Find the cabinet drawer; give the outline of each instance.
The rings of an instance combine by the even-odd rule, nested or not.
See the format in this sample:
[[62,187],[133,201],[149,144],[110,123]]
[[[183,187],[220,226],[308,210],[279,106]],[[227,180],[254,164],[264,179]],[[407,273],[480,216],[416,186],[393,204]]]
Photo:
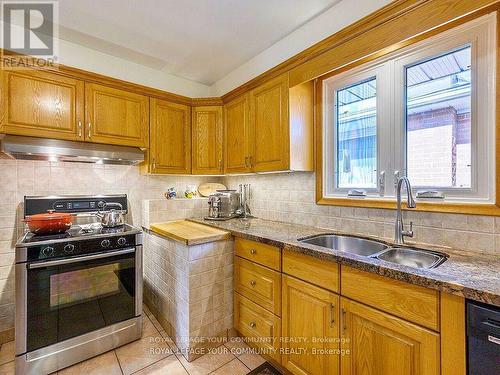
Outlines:
[[273,269],[279,271],[281,270],[281,252],[280,248],[254,241],[236,238],[235,243],[235,254],[239,256],[252,261]]
[[281,319],[237,293],[234,294],[234,324],[239,333],[245,337],[250,337],[249,344],[263,349],[265,354],[273,358],[276,362],[281,363],[280,345],[281,329]]
[[235,290],[245,297],[249,299],[277,315],[281,316],[281,274],[277,272],[246,260],[239,257],[235,257],[234,264],[234,278]]
[[287,250],[285,250],[283,254],[283,272],[308,282],[319,286],[331,291],[338,293],[340,288],[339,285],[339,265],[334,262],[323,260],[299,253]]
[[341,275],[341,294],[345,296],[381,310],[428,328],[439,331],[439,292],[431,289],[406,283],[355,269],[346,266],[342,266]]

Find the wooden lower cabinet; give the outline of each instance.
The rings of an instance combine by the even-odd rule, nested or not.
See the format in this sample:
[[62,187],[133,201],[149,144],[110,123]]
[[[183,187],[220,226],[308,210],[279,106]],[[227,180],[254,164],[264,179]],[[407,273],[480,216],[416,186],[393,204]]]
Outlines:
[[438,334],[414,324],[375,309],[342,297],[341,302],[341,312],[342,338],[347,340],[342,343],[342,348],[350,353],[341,357],[341,369],[342,375],[385,375],[389,374],[408,375],[438,375],[440,371],[440,338]]
[[253,302],[238,293],[234,293],[234,324],[239,333],[247,338],[248,344],[252,346],[260,349],[262,353],[271,358],[280,365],[281,361],[281,354],[280,350],[281,346],[281,319],[275,315]]
[[[364,304],[386,312],[408,321],[430,329],[435,331],[439,331],[439,291],[384,277],[343,265],[341,275],[341,281],[342,289],[340,294],[352,300],[360,301]],[[370,284],[370,288],[365,287]]]
[[234,287],[236,291],[278,316],[281,316],[281,274],[275,271],[238,257],[234,257]]
[[[238,238],[235,247],[236,255],[234,259],[235,301],[234,309],[235,327],[241,335],[250,338],[275,337],[274,346],[269,342],[261,343],[259,347],[274,355],[273,360],[278,363],[286,374],[307,375],[450,375],[466,374],[465,325],[465,310],[463,297],[450,295],[339,265],[335,263],[325,262],[289,251],[277,248]],[[281,274],[277,264],[282,261]],[[281,310],[276,308],[281,298]]]
[[298,375],[332,375],[339,374],[339,296],[326,290],[283,274],[282,281],[282,333],[283,337],[282,350],[282,365],[291,372]]
[[275,246],[270,245],[250,240],[239,238],[235,238],[234,249],[235,255],[246,259],[250,261],[267,267],[277,271],[281,271],[281,249]]

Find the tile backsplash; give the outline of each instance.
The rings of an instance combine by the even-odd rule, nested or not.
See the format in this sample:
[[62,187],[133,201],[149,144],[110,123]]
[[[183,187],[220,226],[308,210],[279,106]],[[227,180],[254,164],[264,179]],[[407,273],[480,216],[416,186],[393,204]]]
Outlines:
[[164,199],[163,194],[170,187],[174,186],[178,192],[183,193],[187,185],[198,185],[203,182],[218,182],[215,178],[190,176],[158,176],[142,175],[139,167],[74,163],[59,163],[35,161],[18,161],[0,158],[0,333],[10,329],[14,326],[14,263],[15,259],[14,246],[18,238],[24,231],[22,220],[23,211],[22,204],[25,195],[56,195],[79,194],[118,194],[127,193],[129,200],[129,221],[140,227],[142,213],[141,204],[143,199]]
[[[395,210],[316,205],[315,200],[315,174],[308,172],[293,172],[288,173],[257,175],[235,176],[224,177],[223,182],[230,188],[237,189],[239,183],[251,183],[251,198],[250,207],[254,215],[260,218],[316,226],[322,228],[375,236],[390,239],[394,237]],[[500,218],[488,216],[449,214],[408,211],[404,213],[405,225],[413,220],[415,236],[412,241],[420,243],[454,247],[479,252],[500,255]]]
[[[24,230],[22,222],[22,203],[24,195],[105,194],[127,193],[130,204],[129,221],[138,226],[150,220],[159,221],[180,216],[187,217],[193,214],[206,214],[205,200],[186,202],[182,200],[169,202],[164,201],[163,193],[170,187],[174,186],[181,195],[188,185],[198,185],[204,182],[222,182],[230,188],[238,188],[239,182],[252,184],[250,206],[254,215],[261,218],[316,226],[332,230],[338,230],[387,238],[393,238],[395,211],[390,210],[315,205],[315,173],[296,172],[276,174],[218,177],[176,176],[160,176],[142,175],[139,167],[70,163],[35,162],[0,159],[0,333],[14,327],[14,244]],[[405,222],[414,221],[415,242],[456,247],[486,253],[500,255],[500,218],[484,216],[413,212],[405,212]],[[151,200],[148,210],[149,218],[144,217],[143,200]]]

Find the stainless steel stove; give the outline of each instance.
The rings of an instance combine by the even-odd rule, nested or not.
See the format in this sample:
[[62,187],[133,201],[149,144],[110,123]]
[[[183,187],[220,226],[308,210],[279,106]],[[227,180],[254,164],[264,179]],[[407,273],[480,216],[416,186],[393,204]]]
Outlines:
[[106,228],[91,220],[100,202],[119,203],[126,212],[128,208],[126,195],[99,196],[25,197],[25,216],[46,212],[49,208],[61,212],[70,212],[76,214],[77,222],[65,233],[40,237],[29,232],[20,238],[16,246],[16,374],[48,374],[142,337],[142,231],[128,224],[113,228]]

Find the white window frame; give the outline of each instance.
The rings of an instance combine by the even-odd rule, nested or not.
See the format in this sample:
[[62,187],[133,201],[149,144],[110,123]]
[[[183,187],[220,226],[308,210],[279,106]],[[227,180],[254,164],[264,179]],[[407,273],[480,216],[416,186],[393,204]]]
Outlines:
[[[496,42],[496,13],[492,13],[437,35],[371,62],[327,79],[323,83],[323,198],[347,198],[347,189],[339,189],[335,188],[336,178],[334,171],[336,167],[335,152],[336,136],[335,95],[337,91],[373,76],[377,76],[377,169],[379,177],[381,171],[385,171],[385,192],[380,191],[380,178],[377,189],[362,189],[367,191],[367,198],[388,199],[393,200],[395,195],[394,174],[405,174],[406,166],[406,90],[405,83],[406,67],[425,61],[467,46],[471,46],[472,83],[471,114],[471,160],[471,189],[451,188],[434,188],[445,193],[445,201],[451,201],[481,203],[495,203],[495,166],[495,122]],[[414,190],[424,189],[420,187]]]
[[[334,190],[341,194],[346,195],[351,188],[337,188],[338,177],[336,145],[337,139],[337,92],[354,85],[376,78],[377,106],[376,105],[377,119],[377,175],[379,175],[381,166],[387,162],[387,155],[380,151],[384,149],[389,145],[387,141],[389,135],[384,127],[378,127],[378,124],[388,121],[388,111],[381,111],[380,101],[390,100],[390,91],[381,78],[383,75],[387,74],[385,66],[365,67],[365,69],[357,70],[351,74],[347,75],[340,80],[331,81],[326,86],[325,96],[327,105],[334,111],[328,111],[326,121],[334,126],[324,128],[326,142],[324,164],[326,170],[333,171],[333,178],[326,179],[329,190]],[[372,195],[380,195],[380,182],[377,177],[377,184],[376,188],[372,188],[358,187]]]

